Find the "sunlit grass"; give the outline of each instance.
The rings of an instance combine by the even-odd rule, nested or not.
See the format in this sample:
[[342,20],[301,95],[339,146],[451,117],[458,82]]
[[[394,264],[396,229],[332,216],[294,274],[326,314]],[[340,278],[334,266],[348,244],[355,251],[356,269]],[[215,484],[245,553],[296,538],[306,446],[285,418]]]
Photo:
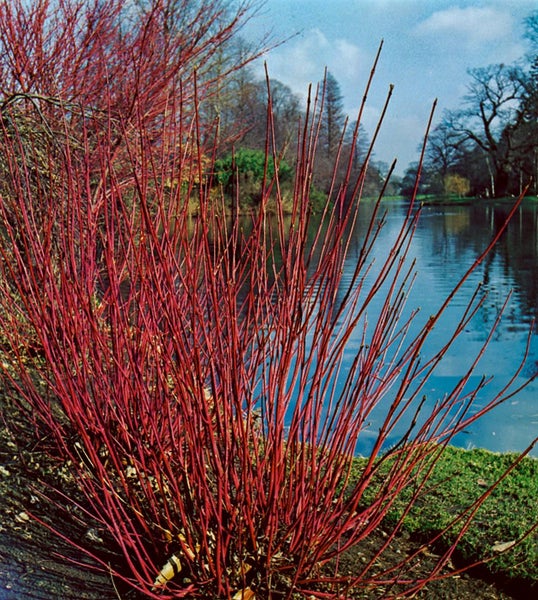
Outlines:
[[[538,581],[538,537],[536,529],[536,500],[538,496],[538,459],[525,457],[499,482],[479,508],[471,524],[457,545],[456,557],[466,564],[487,560],[486,568],[492,575],[508,579],[521,579],[529,582]],[[489,487],[494,485],[518,459],[518,455],[510,453],[500,454],[481,449],[465,450],[449,446],[442,453],[433,470],[426,487],[414,503],[404,520],[405,528],[425,543],[444,531],[434,545],[441,551],[446,550],[455,540],[457,527],[446,531],[459,513],[477,501]],[[387,523],[394,523],[398,521],[410,500],[414,489],[411,485],[403,491],[386,519]],[[365,459],[357,459],[355,467],[359,474],[366,463]],[[380,470],[380,482],[391,465],[389,460]],[[373,495],[375,490],[371,488],[366,495]],[[521,539],[520,543],[510,545]]]

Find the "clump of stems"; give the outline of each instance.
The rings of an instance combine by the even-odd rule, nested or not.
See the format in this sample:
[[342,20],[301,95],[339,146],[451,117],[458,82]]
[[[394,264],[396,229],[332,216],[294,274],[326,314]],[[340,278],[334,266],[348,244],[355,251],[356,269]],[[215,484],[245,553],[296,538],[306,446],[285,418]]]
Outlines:
[[[47,450],[70,465],[82,500],[76,501],[88,525],[101,527],[123,560],[110,567],[90,545],[82,548],[105,569],[150,598],[213,597],[344,597],[350,588],[376,586],[412,593],[424,586],[450,558],[451,548],[428,577],[418,582],[411,573],[417,556],[403,557],[400,563],[380,573],[373,559],[352,575],[338,573],[337,559],[344,551],[368,538],[380,525],[402,488],[416,489],[405,514],[425,489],[436,459],[455,434],[510,395],[513,379],[477,413],[470,408],[487,380],[469,390],[469,380],[488,341],[453,390],[423,415],[423,386],[483,301],[477,292],[442,348],[424,357],[424,344],[466,275],[437,313],[412,334],[416,312],[406,313],[406,297],[415,275],[407,253],[419,213],[411,205],[401,230],[379,267],[373,265],[384,220],[381,195],[368,227],[352,279],[343,281],[342,269],[358,213],[365,170],[352,182],[351,163],[340,165],[340,152],[335,157],[335,172],[348,174],[335,180],[312,240],[309,197],[324,89],[310,96],[305,120],[298,129],[292,214],[282,211],[269,91],[267,162],[275,167],[263,183],[261,208],[244,219],[225,217],[223,203],[211,193],[211,165],[216,149],[201,142],[207,138],[197,75],[186,71],[177,85],[160,87],[158,105],[134,103],[128,114],[118,110],[114,82],[105,80],[98,112],[79,93],[77,106],[15,95],[2,106],[2,169],[6,177],[0,205],[0,318],[4,370],[24,417],[47,442]],[[351,480],[355,452],[373,410],[389,397],[389,406],[363,470]],[[361,333],[362,343],[346,373],[342,362],[351,337]],[[462,536],[480,501],[453,519]],[[396,444],[386,447],[397,424],[409,423]],[[402,525],[395,524],[377,555],[382,556]],[[143,96],[143,79],[131,82],[130,97]],[[277,214],[270,219],[263,206],[276,198]],[[192,219],[187,207],[195,196],[200,214]]]

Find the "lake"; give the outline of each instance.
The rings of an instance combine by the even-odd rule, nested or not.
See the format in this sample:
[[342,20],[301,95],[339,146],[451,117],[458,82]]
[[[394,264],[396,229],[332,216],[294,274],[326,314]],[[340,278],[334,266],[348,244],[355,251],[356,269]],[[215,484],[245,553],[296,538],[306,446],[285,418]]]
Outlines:
[[[538,314],[538,203],[528,200],[521,205],[495,248],[471,276],[458,293],[425,348],[426,354],[444,342],[451,326],[460,318],[469,298],[479,284],[488,297],[463,332],[424,389],[424,393],[432,402],[448,393],[467,370],[473,358],[487,338],[506,297],[511,294],[501,322],[495,332],[471,382],[476,384],[483,375],[495,378],[476,399],[473,409],[478,410],[496,390],[502,388],[518,368],[524,355],[532,322]],[[417,277],[409,296],[408,309],[421,307],[416,329],[430,314],[434,314],[460,278],[472,264],[505,220],[511,208],[510,201],[478,202],[468,205],[424,206],[408,257],[416,259]],[[521,451],[538,435],[538,379],[456,436],[451,443],[466,448],[478,447],[500,452]],[[378,249],[388,249],[399,230],[407,209],[406,201],[387,201],[383,202],[388,212],[386,224],[380,236]],[[344,266],[343,282],[351,279],[372,205],[366,202],[362,206],[359,222],[353,233],[352,244]],[[538,337],[535,331],[531,336],[529,351],[523,369],[512,387],[516,388],[538,371]],[[386,406],[379,405],[372,416],[370,427],[373,440]],[[356,338],[350,340],[345,359],[351,362],[361,342],[358,331]],[[364,431],[359,452],[368,453],[368,431]],[[536,447],[532,454],[538,456]]]

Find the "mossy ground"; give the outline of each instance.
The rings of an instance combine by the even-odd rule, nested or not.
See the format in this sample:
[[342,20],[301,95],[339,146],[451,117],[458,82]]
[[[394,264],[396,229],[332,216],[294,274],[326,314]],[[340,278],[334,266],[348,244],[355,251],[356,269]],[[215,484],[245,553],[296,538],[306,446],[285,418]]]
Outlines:
[[[442,533],[435,545],[437,551],[442,551],[454,543],[466,519],[454,523],[456,517],[475,505],[486,494],[465,532],[457,544],[456,557],[461,564],[471,564],[477,561],[485,561],[481,573],[510,587],[531,589],[538,588],[538,458],[528,457],[518,460],[518,454],[499,454],[480,449],[466,450],[448,446],[443,451],[422,491],[404,520],[404,531],[417,540],[428,541]],[[388,528],[399,519],[408,504],[414,490],[410,487],[401,494],[386,519],[386,524]],[[389,460],[380,472],[380,478],[390,467]],[[361,471],[362,460],[358,459],[356,465],[357,474]]]
[[[33,513],[63,530],[77,543],[83,545],[90,543],[86,529],[76,525],[75,515],[71,524],[59,510],[44,503],[34,491],[59,476],[58,465],[47,458],[39,444],[17,436],[6,419],[0,428],[0,543],[0,596],[3,600],[72,598],[92,600],[141,600],[132,590],[123,589],[105,573],[96,573],[83,555],[59,540],[24,514]],[[538,586],[538,555],[536,530],[508,552],[497,555],[492,549],[497,543],[516,540],[537,521],[538,475],[538,459],[526,458],[495,489],[477,512],[475,520],[460,542],[453,563],[443,571],[445,578],[430,584],[415,597],[424,599],[499,600],[526,599],[532,597]],[[437,465],[428,486],[430,490],[422,496],[405,521],[405,528],[393,541],[382,559],[384,568],[417,550],[424,541],[443,529],[462,508],[475,501],[516,459],[516,455],[500,455],[480,450],[466,451],[448,447]],[[340,572],[356,573],[384,541],[405,501],[405,492],[384,525],[362,544],[345,554],[340,561]],[[418,575],[426,575],[439,554],[455,534],[448,532],[421,562]],[[463,575],[455,573],[460,566],[495,555],[486,567]],[[365,600],[385,597],[382,589],[361,590],[349,597]],[[119,558],[112,549],[103,549],[113,562]],[[6,403],[2,402],[2,412],[7,418]],[[360,470],[362,462],[358,460],[355,467]]]

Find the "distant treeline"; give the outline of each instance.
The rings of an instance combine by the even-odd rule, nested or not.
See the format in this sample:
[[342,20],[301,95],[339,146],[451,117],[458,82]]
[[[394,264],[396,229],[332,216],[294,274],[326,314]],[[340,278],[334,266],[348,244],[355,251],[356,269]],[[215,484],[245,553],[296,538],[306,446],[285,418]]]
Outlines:
[[[265,166],[265,151],[267,139],[267,121],[268,89],[267,82],[259,78],[250,65],[233,72],[223,83],[217,98],[213,97],[206,104],[204,119],[218,118],[220,126],[215,180],[222,185],[225,193],[229,196],[234,195],[237,187],[241,203],[251,206],[259,201],[261,181],[273,172],[267,172]],[[348,121],[339,84],[331,73],[327,72],[323,81],[319,82],[318,94],[325,99],[317,105],[320,124],[316,158],[311,191],[312,204],[323,203],[329,192],[337,193],[339,180],[344,178],[350,158],[352,162],[351,178],[358,177],[368,160],[368,165],[364,177],[363,196],[374,196],[380,193],[390,166],[369,155],[370,139],[361,124],[358,138],[353,143],[353,133],[356,123]],[[273,116],[275,153],[280,159],[279,177],[285,192],[287,187],[291,188],[296,159],[296,145],[297,135],[306,117],[304,108],[299,98],[288,86],[273,78],[269,83]],[[395,178],[386,193],[393,194],[399,193],[399,179]],[[227,49],[233,61],[233,52],[245,52],[242,45]],[[336,168],[337,179],[333,180],[337,159],[340,166]]]
[[[522,34],[530,42],[531,52],[514,64],[495,64],[482,68],[469,68],[470,83],[458,109],[445,112],[441,121],[432,132],[422,173],[419,192],[426,194],[485,197],[500,197],[510,195],[519,195],[530,182],[529,193],[537,195],[538,167],[538,10],[524,20]],[[410,194],[414,186],[418,165],[412,163],[405,174],[401,189],[403,194]]]

